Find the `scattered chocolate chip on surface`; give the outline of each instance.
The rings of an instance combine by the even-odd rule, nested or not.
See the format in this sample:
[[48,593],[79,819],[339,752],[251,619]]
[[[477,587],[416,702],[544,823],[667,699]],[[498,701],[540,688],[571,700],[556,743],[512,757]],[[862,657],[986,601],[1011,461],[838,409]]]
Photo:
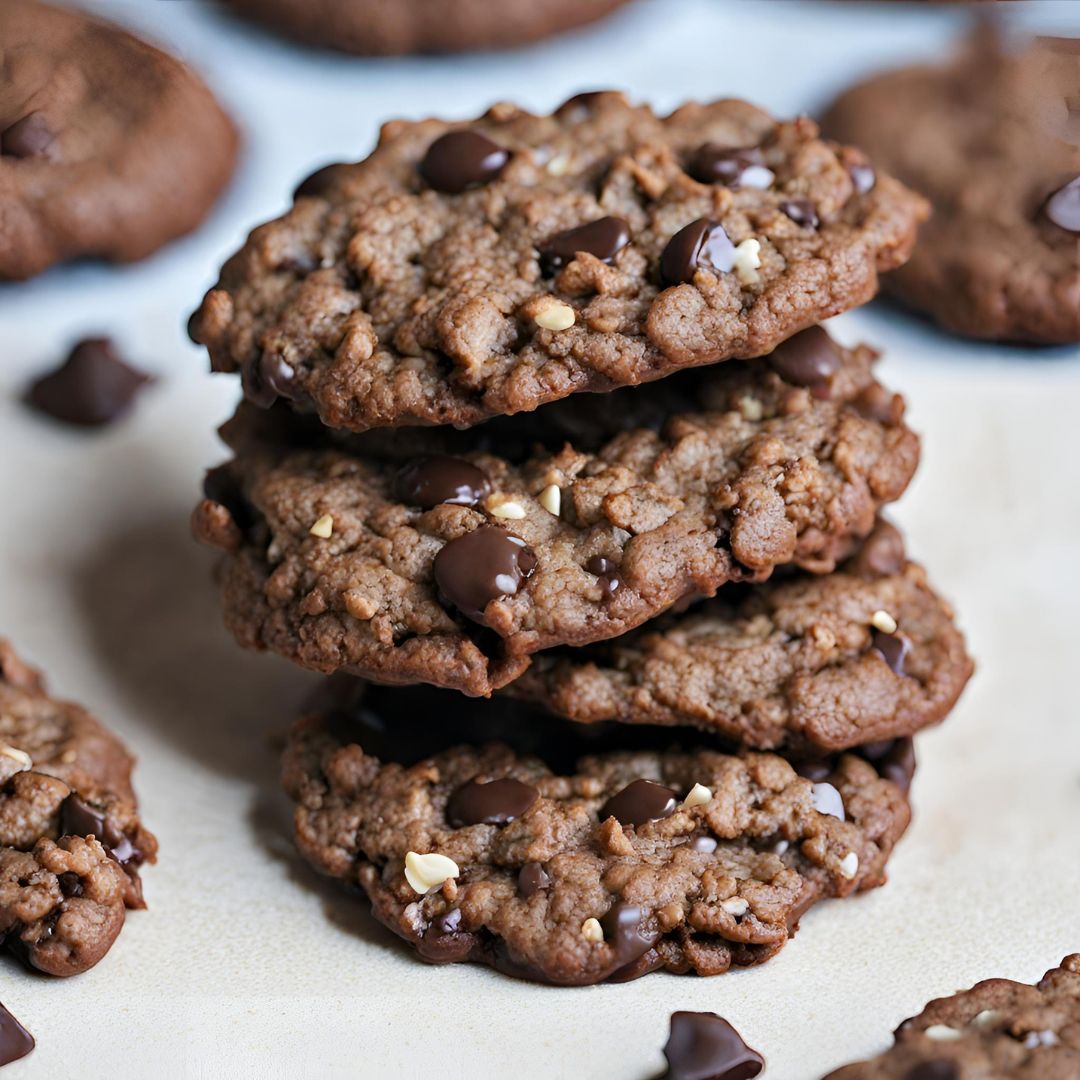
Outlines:
[[0,1003],[0,1067],[26,1057],[35,1048],[35,1039],[4,1005]]
[[679,1011],[672,1014],[669,1038],[664,1048],[664,1054],[668,1062],[668,1068],[661,1080],[751,1080],[765,1069],[765,1059],[760,1053],[749,1047],[731,1024],[715,1013]]

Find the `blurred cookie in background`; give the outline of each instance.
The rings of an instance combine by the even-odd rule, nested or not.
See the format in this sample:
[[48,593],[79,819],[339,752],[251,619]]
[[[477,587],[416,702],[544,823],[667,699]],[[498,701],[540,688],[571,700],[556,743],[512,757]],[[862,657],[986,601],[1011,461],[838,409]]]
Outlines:
[[413,53],[446,53],[512,47],[552,36],[598,20],[624,4],[628,0],[226,0],[227,4],[248,17],[266,23],[287,36],[311,44],[364,55],[395,55]]
[[932,199],[934,216],[922,227],[912,261],[886,279],[884,289],[950,330],[971,337],[1041,344],[1080,341],[1080,41],[1060,38],[1038,38],[1017,48],[1007,46],[989,26],[982,26],[946,64],[916,66],[880,74],[844,93],[828,110],[823,126],[834,138],[858,143],[884,168]]
[[199,225],[233,173],[239,142],[236,129],[204,84],[181,62],[116,27],[92,17],[27,0],[5,0],[0,6],[0,51],[5,76],[0,82],[0,279],[26,279],[57,263],[81,257],[100,257],[118,261],[138,260]]

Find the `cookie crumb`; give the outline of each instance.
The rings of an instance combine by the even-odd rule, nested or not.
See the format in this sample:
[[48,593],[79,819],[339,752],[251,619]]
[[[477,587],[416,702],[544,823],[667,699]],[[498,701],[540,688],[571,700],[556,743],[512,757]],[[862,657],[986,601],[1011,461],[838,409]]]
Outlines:
[[593,943],[601,944],[604,940],[603,930],[600,923],[596,918],[590,917],[583,922],[581,929],[582,936],[587,940]]
[[328,514],[324,514],[316,520],[309,530],[310,535],[325,539],[331,538],[333,532],[334,522],[332,515]]
[[741,284],[745,286],[757,284],[761,279],[757,269],[761,266],[760,249],[760,242],[754,238],[747,238],[737,245],[734,250],[734,256],[733,269]]
[[712,791],[707,787],[699,783],[695,783],[683,801],[684,808],[691,808],[708,803],[712,798]]
[[545,510],[557,517],[560,515],[561,507],[561,489],[555,484],[550,484],[540,493],[538,501]]
[[534,321],[539,327],[553,331],[560,331],[565,330],[573,326],[576,320],[576,313],[574,308],[564,302],[556,300],[549,300],[534,317]]
[[895,634],[898,628],[898,624],[894,617],[884,610],[876,610],[871,617],[871,625],[878,630],[886,634]]
[[406,855],[404,875],[411,888],[419,894],[423,895],[441,886],[449,879],[458,877],[460,872],[456,863],[447,856],[436,853],[419,854],[410,850]]
[[354,590],[350,590],[344,594],[345,608],[350,615],[361,621],[368,621],[378,612],[378,607],[375,602]]
[[859,869],[859,860],[858,855],[854,852],[850,852],[841,860],[839,869],[841,874],[845,879],[850,880],[854,879]]

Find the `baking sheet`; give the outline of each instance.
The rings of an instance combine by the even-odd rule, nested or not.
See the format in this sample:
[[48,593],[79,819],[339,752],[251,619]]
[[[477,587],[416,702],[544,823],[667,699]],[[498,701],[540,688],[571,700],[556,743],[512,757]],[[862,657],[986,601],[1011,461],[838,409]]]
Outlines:
[[[222,631],[208,554],[188,541],[187,519],[203,468],[224,456],[212,433],[236,400],[233,380],[208,376],[204,357],[182,335],[183,320],[249,227],[284,208],[293,183],[323,161],[364,154],[387,116],[471,115],[499,97],[546,109],[578,89],[614,84],[667,108],[686,98],[742,94],[786,115],[812,109],[845,82],[881,63],[942,50],[964,13],[925,4],[644,0],[600,28],[520,53],[431,60],[365,61],[294,49],[192,0],[103,1],[91,5],[166,42],[203,70],[245,128],[246,158],[235,184],[203,230],[136,267],[76,266],[0,291],[0,630],[49,673],[54,689],[88,704],[141,755],[137,779],[147,822],[161,838],[161,863],[144,873],[149,912],[133,914],[111,954],[94,971],[68,982],[32,976],[0,956],[0,998],[38,1037],[36,1053],[5,1071],[4,1078],[97,1077],[587,1077],[640,1080],[657,1074],[672,1009],[717,1010],[768,1056],[770,1080],[802,1080],[887,1045],[890,1029],[929,999],[994,974],[1032,980],[1080,945],[1080,725],[1076,700],[1079,507],[1076,426],[1080,372],[1078,350],[1022,350],[964,342],[877,304],[834,321],[837,337],[885,347],[884,378],[909,396],[911,423],[925,435],[923,469],[894,515],[942,591],[955,601],[980,670],[953,717],[921,739],[915,822],[893,858],[887,887],[853,901],[821,904],[805,917],[798,938],[766,966],[709,980],[654,975],[633,984],[569,990],[529,986],[478,968],[424,966],[369,918],[362,904],[319,879],[294,857],[286,835],[287,808],[277,791],[275,742],[313,678],[281,661],[241,652]],[[28,376],[55,363],[75,337],[109,332],[129,356],[161,377],[130,420],[100,434],[71,433],[27,413],[16,401]],[[1080,33],[1080,4],[1008,5],[1030,24]]]

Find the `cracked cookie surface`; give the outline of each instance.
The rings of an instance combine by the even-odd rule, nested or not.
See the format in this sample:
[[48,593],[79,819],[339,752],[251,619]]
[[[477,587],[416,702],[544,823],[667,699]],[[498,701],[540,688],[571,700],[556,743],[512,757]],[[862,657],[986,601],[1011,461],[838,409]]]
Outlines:
[[309,178],[288,214],[255,230],[242,250],[229,260],[189,326],[193,339],[208,346],[214,370],[240,373],[248,398],[264,405],[282,396],[330,426],[358,431],[380,426],[448,424],[465,428],[497,415],[517,414],[581,391],[603,391],[658,379],[682,368],[763,355],[794,333],[872,298],[880,273],[905,261],[926,208],[921,198],[869,167],[859,151],[822,141],[810,119],[780,124],[754,106],[734,100],[688,105],[664,118],[611,92],[578,96],[547,118],[500,104],[472,124],[391,122],[384,127],[377,150],[360,164],[335,166]]
[[840,349],[817,327],[778,349],[768,361],[737,362],[675,375],[652,387],[622,390],[603,399],[605,409],[582,428],[580,400],[557,403],[533,415],[529,430],[551,434],[555,449],[525,445],[514,420],[467,434],[475,449],[452,459],[452,468],[466,470],[475,488],[437,504],[408,481],[410,467],[452,447],[453,432],[412,430],[400,447],[380,431],[346,440],[344,449],[305,449],[279,434],[266,437],[243,415],[227,432],[238,456],[212,476],[193,520],[196,536],[226,553],[221,576],[227,623],[243,645],[270,649],[324,673],[342,669],[383,682],[431,682],[483,696],[521,674],[537,650],[614,638],[692,594],[710,596],[727,581],[760,580],[784,563],[826,573],[872,528],[878,508],[902,494],[918,462],[918,440],[902,421],[903,403],[874,380],[872,349]]
[[[770,754],[728,755],[709,749],[654,748],[645,729],[621,727],[614,732],[526,715],[526,706],[505,700],[476,701],[430,689],[382,689],[359,686],[297,725],[286,749],[282,779],[295,802],[296,839],[302,854],[323,872],[364,887],[376,917],[431,962],[483,962],[515,976],[566,986],[630,979],[658,969],[711,975],[763,962],[783,947],[804,912],[820,898],[846,896],[882,884],[886,860],[910,818],[905,793],[863,758],[848,754],[833,759],[817,782],[800,776],[784,758]],[[523,747],[481,742],[499,732]],[[658,746],[670,746],[676,735],[666,729]]]
[[78,705],[57,701],[46,694],[40,675],[22,662],[7,643],[0,639],[0,943],[36,969],[58,976],[77,974],[93,966],[105,955],[123,926],[126,908],[144,907],[137,867],[156,858],[157,840],[140,822],[130,781],[133,760],[121,742]]

